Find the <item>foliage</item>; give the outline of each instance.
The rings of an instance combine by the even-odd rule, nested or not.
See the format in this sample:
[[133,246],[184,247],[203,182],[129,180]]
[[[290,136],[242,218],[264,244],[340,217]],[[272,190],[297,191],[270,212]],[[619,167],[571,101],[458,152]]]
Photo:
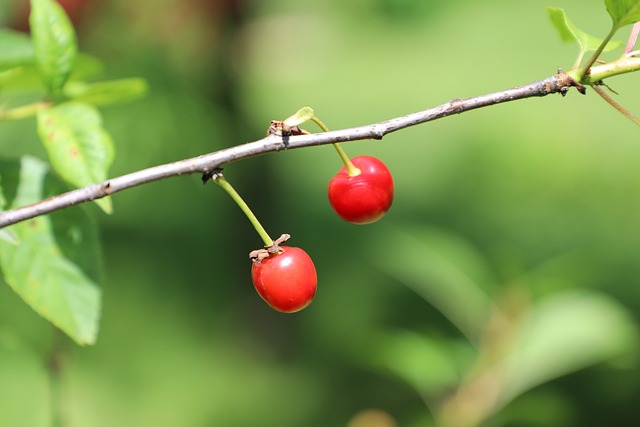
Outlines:
[[[43,217],[18,225],[12,229],[17,242],[0,242],[0,261],[6,282],[37,312],[76,340],[80,344],[92,344],[96,340],[100,307],[100,293],[95,276],[93,280],[86,274],[96,273],[100,254],[96,247],[95,225],[81,211],[72,215],[51,218]],[[3,177],[14,175],[19,179],[18,188],[12,189],[14,206],[19,206],[36,202],[46,195],[63,187],[58,183],[47,184],[47,166],[40,161],[30,157],[23,157],[19,164],[6,162],[2,165]],[[56,235],[56,231],[62,234],[62,238]]]
[[49,0],[33,0],[31,4],[30,25],[34,54],[34,60],[39,72],[40,78],[50,95],[58,95],[70,76],[77,53],[77,43],[73,27],[65,12],[57,2]]
[[[563,41],[577,41],[580,47],[580,52],[574,68],[579,66],[585,53],[595,51],[602,45],[603,40],[586,33],[575,26],[568,18],[564,10],[559,8],[549,7],[548,10],[550,19],[560,34]],[[618,48],[623,42],[607,42],[603,51],[609,51]]]
[[[137,98],[147,90],[143,80],[135,79],[90,83],[73,79],[73,71],[82,71],[82,62],[77,59],[77,43],[74,28],[61,6],[53,0],[33,0],[30,18],[32,44],[20,33],[4,30],[0,34],[0,46],[5,46],[0,55],[0,74],[4,90],[10,90],[14,87],[36,94],[44,88],[44,97],[42,101],[0,112],[0,119],[21,118],[37,114],[38,134],[49,155],[52,169],[64,180],[77,188],[104,181],[114,156],[113,144],[109,133],[104,129],[100,113],[93,105],[105,105]],[[85,271],[57,247],[54,231],[46,217],[18,227],[13,230],[17,243],[3,245],[2,265],[6,280],[37,312],[60,328],[80,344],[90,344],[96,341],[100,314],[101,298],[97,282],[87,278]],[[16,186],[11,206],[17,207],[36,202],[44,197],[43,183],[46,167],[25,156],[20,164],[19,174],[8,174],[8,167],[1,170],[3,186]],[[95,245],[94,240],[82,238],[96,232],[82,234],[77,244],[88,250]],[[95,201],[107,214],[112,211],[111,201],[107,198]],[[22,83],[36,70],[40,81],[22,88]],[[29,183],[23,182],[25,176],[32,179]]]

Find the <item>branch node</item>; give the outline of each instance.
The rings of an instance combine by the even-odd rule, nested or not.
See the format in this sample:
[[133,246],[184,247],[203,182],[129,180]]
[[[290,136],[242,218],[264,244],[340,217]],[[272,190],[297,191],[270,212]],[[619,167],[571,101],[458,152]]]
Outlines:
[[292,126],[289,125],[283,121],[279,120],[272,120],[268,129],[265,136],[273,135],[285,137],[297,135],[308,135],[311,133],[301,128],[300,129],[298,125]]
[[586,94],[586,87],[580,83],[568,74],[564,72],[562,68],[558,68],[558,72],[556,76],[560,92],[562,96],[566,95],[570,87],[575,87],[582,95]]
[[208,171],[203,173],[201,178],[203,183],[204,184],[205,184],[210,180],[215,180],[222,175],[223,168],[219,167],[217,167],[210,171]]
[[371,131],[371,135],[373,139],[378,140],[382,140],[385,134],[385,131],[383,127],[378,124],[377,124],[372,127]]
[[459,98],[454,98],[449,101],[449,107],[452,112],[456,113],[460,113],[464,108],[465,107],[464,102],[466,100]]

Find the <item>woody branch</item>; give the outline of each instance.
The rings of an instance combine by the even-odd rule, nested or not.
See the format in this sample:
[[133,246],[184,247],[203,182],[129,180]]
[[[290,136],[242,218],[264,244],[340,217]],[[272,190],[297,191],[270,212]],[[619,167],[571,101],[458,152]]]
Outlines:
[[465,99],[454,99],[444,104],[428,109],[369,125],[315,134],[292,136],[271,135],[256,141],[232,147],[196,157],[145,169],[110,179],[106,181],[60,194],[33,204],[0,213],[0,228],[79,204],[101,198],[134,187],[166,178],[191,174],[207,174],[227,164],[247,158],[279,151],[351,141],[371,139],[381,139],[388,134],[412,126],[472,110],[497,104],[527,98],[544,96],[555,93],[565,94],[570,87],[575,86],[583,93],[585,88],[565,73],[560,73],[529,84],[493,93]]

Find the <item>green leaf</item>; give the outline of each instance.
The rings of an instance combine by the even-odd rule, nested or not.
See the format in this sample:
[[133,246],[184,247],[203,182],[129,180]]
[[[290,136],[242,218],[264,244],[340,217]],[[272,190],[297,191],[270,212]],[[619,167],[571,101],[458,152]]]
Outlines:
[[60,92],[73,69],[77,51],[77,43],[73,25],[60,5],[53,0],[31,0],[30,24],[36,63],[42,80],[46,88],[51,94],[56,95]]
[[622,305],[603,295],[592,293],[572,291],[553,295],[535,306],[516,333],[513,344],[513,351],[505,362],[506,376],[505,380],[506,388],[503,397],[504,404],[529,389],[558,377],[595,364],[603,362],[632,350],[637,332],[631,317]]
[[30,38],[26,35],[22,33],[5,29],[0,29],[0,69],[12,68],[21,65],[33,63],[34,59],[34,53]]
[[383,335],[378,340],[377,344],[369,354],[375,366],[391,372],[411,385],[426,399],[440,396],[446,392],[455,388],[461,378],[461,367],[457,366],[457,359],[450,344],[414,332],[397,330]]
[[[43,91],[43,84],[40,75],[35,64],[25,64],[18,67],[12,68],[3,73],[0,73],[0,84],[7,85],[2,88],[4,95],[8,92],[26,92],[30,93]],[[99,60],[91,56],[79,53],[76,58],[74,68],[65,88],[75,80],[82,80],[94,77],[102,72],[102,65]]]
[[[564,10],[560,8],[548,7],[549,18],[554,26],[558,31],[563,41],[577,41],[580,47],[581,54],[591,51],[595,51],[602,44],[603,39],[595,37],[582,31],[573,24],[568,18]],[[604,51],[610,51],[622,45],[622,42],[618,41],[614,41],[607,43]]]
[[[74,217],[65,219],[66,212],[50,216],[41,216],[10,227],[20,241],[17,245],[0,240],[0,263],[6,281],[20,297],[39,314],[54,324],[81,345],[95,343],[98,331],[98,323],[101,305],[101,291],[95,279],[98,270],[96,266],[89,269],[89,274],[81,268],[82,263],[75,263],[74,254],[84,253],[85,266],[89,265],[88,258],[93,263],[100,262],[96,249],[95,224],[91,232],[90,222],[82,209],[76,208],[73,213]],[[48,195],[46,188],[53,185],[46,164],[34,158],[25,157],[18,163],[3,162],[0,169],[4,182],[12,182],[16,185],[12,208],[37,202]]]
[[613,20],[614,28],[618,29],[624,26],[632,24],[640,20],[640,0],[605,0],[607,10]]
[[439,230],[422,227],[403,229],[377,227],[378,233],[370,235],[374,239],[368,246],[373,248],[369,256],[380,269],[416,292],[442,313],[473,343],[477,344],[483,327],[490,313],[497,310],[483,286],[489,281],[485,274],[488,268],[481,257],[460,239]]
[[[41,110],[38,114],[38,131],[41,139],[49,155],[52,164],[55,170],[64,180],[77,187],[81,187],[105,181],[107,177],[107,172],[113,160],[113,144],[111,138],[102,125],[102,120],[98,110],[87,104],[76,102],[67,102],[51,108]],[[108,214],[113,210],[109,197],[94,201]]]
[[11,68],[0,72],[0,88],[2,88],[7,84],[15,80],[23,71],[23,67],[14,67],[16,68]]
[[17,237],[13,231],[8,229],[0,229],[0,240],[2,240],[11,244],[17,245],[19,242]]
[[91,84],[82,82],[70,82],[65,86],[64,93],[69,98],[94,105],[101,106],[131,101],[139,98],[145,95],[148,89],[147,83],[144,79],[136,78],[128,78],[116,80],[94,83]]
[[104,70],[104,66],[100,59],[90,55],[80,52],[79,52],[76,57],[70,80],[85,80],[101,74]]

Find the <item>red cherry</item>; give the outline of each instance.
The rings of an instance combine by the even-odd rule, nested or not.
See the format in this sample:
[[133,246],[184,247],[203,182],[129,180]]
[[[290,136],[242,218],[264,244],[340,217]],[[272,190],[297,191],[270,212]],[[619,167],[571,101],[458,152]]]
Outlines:
[[317,285],[317,276],[314,264],[308,254],[302,249],[295,247],[280,246],[282,252],[270,255],[266,258],[253,263],[251,273],[254,287],[265,302],[278,311],[286,313],[291,313],[301,310],[309,305],[315,296]]
[[337,175],[332,178],[329,184],[328,193],[330,204],[339,216],[349,222],[357,224],[367,224],[379,220],[388,210],[392,204],[394,192],[394,185],[392,175],[384,163],[372,156],[357,156],[350,161],[362,172],[357,176],[349,176],[345,167],[341,168]]

